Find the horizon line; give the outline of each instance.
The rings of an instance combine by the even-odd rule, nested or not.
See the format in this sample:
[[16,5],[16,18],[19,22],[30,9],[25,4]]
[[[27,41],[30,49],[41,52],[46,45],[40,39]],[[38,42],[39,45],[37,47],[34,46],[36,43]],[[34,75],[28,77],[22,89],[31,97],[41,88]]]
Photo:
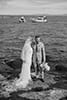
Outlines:
[[22,16],[20,15],[27,16],[36,16],[40,15],[51,16],[66,16],[67,14],[0,14],[0,16]]

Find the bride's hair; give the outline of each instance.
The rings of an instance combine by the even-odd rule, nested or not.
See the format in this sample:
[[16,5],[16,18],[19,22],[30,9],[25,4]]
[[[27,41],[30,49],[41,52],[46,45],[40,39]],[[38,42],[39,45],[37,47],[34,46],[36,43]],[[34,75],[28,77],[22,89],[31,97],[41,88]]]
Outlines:
[[31,43],[32,41],[32,37],[30,35],[25,42],[25,44]]

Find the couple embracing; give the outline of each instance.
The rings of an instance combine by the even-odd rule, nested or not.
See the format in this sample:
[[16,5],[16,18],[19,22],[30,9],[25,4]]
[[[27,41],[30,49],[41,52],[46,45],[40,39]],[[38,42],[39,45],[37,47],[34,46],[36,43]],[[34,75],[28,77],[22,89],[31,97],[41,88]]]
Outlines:
[[35,69],[35,74],[37,78],[40,77],[41,77],[43,81],[44,77],[44,71],[46,67],[44,66],[48,64],[44,64],[46,63],[46,58],[44,44],[40,41],[40,37],[39,36],[35,36],[34,42],[33,39],[34,38],[30,37],[25,41],[25,43],[23,49],[22,48],[21,58],[23,61],[21,72],[19,76],[19,80],[18,78],[15,83],[16,85],[16,87],[22,88],[26,88],[30,81],[32,81],[31,76],[31,69],[32,63]]

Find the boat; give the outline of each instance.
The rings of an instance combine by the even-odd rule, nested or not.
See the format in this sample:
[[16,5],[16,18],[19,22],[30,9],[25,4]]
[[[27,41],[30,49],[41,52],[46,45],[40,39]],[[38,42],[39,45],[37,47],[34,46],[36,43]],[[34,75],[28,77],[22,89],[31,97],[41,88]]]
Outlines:
[[31,18],[31,21],[35,23],[36,22],[41,22],[39,23],[45,22],[46,24],[47,20],[47,17],[45,16],[41,17],[35,18]]
[[22,16],[23,17],[19,18],[19,23],[26,22],[25,18]]

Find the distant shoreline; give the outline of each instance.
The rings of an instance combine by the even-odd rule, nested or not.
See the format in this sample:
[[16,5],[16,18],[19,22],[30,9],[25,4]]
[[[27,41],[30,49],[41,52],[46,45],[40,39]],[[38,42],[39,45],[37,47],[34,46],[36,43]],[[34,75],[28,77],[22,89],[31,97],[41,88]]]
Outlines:
[[36,14],[24,15],[20,14],[22,15],[0,15],[1,16],[45,16],[43,15],[48,16],[67,16],[67,14],[61,15],[55,15],[43,14]]

